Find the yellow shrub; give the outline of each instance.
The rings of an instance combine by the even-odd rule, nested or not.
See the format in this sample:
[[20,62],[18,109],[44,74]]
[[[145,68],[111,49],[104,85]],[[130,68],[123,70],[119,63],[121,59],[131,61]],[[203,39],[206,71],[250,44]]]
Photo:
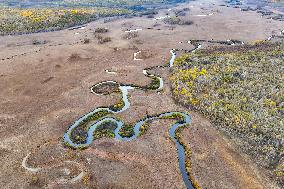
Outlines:
[[23,11],[21,12],[21,16],[25,17],[29,17],[33,15],[33,12],[28,10],[29,11]]

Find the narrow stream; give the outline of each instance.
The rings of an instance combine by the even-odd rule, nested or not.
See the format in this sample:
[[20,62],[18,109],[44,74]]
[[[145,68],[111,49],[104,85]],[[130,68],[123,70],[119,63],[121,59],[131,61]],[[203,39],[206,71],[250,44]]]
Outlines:
[[[78,127],[84,120],[98,112],[103,110],[113,114],[117,114],[126,110],[130,107],[130,103],[128,97],[128,90],[141,89],[141,87],[136,87],[128,85],[119,85],[119,89],[122,95],[122,99],[124,103],[123,107],[116,111],[115,111],[108,107],[104,108],[97,108],[91,112],[86,114],[77,120],[72,124],[64,135],[64,142],[74,148],[84,148],[89,146],[94,140],[93,134],[98,126],[99,126],[106,122],[110,122],[115,123],[117,127],[114,132],[116,140],[125,141],[130,141],[135,139],[139,136],[141,132],[140,130],[142,125],[152,120],[159,119],[166,119],[170,117],[174,117],[178,115],[178,117],[182,119],[177,121],[169,128],[169,134],[171,138],[176,145],[178,154],[179,166],[182,176],[183,180],[185,184],[188,189],[194,189],[188,175],[185,164],[185,150],[183,146],[179,142],[176,137],[175,133],[178,128],[187,125],[191,123],[191,116],[183,112],[168,112],[159,114],[151,117],[147,117],[135,123],[133,127],[134,133],[131,137],[124,137],[119,134],[119,132],[124,125],[124,122],[116,118],[107,116],[97,120],[95,123],[90,126],[87,132],[87,137],[85,143],[78,143],[74,142],[71,138],[72,131]],[[159,86],[156,91],[162,90],[163,86],[163,80],[161,77],[148,73],[147,69],[143,70],[143,74],[148,77],[153,78],[155,77],[159,79]],[[172,67],[176,56],[174,49],[170,51],[171,57],[168,67]],[[103,84],[108,83],[117,83],[113,81],[106,81],[97,84],[93,87]],[[92,88],[92,92],[95,93]]]

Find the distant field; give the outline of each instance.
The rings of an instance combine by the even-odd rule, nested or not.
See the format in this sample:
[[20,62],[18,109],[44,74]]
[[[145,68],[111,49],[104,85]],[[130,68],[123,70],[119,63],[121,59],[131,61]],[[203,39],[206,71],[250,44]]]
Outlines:
[[0,0],[1,5],[17,7],[34,7],[45,6],[43,7],[50,6],[60,6],[64,7],[77,6],[84,6],[105,7],[123,7],[121,6],[127,7],[143,5],[147,5],[147,4],[151,5],[165,3],[163,4],[170,3],[174,3],[183,1],[181,0],[28,0],[24,1],[18,0]]
[[28,0],[24,1],[16,0],[0,0],[0,35],[28,33],[57,30],[69,27],[86,23],[97,19],[103,17],[126,15],[140,11],[147,11],[148,8],[172,3],[180,2],[183,0],[169,0],[165,1],[161,0],[116,0],[118,1],[110,0],[58,0]]
[[36,32],[57,30],[69,27],[86,23],[101,17],[114,16],[129,14],[131,12],[126,9],[97,8],[75,8],[69,9],[51,8],[30,8],[26,9],[18,8],[0,8],[0,34],[3,35],[8,34],[31,33]]
[[256,45],[249,45],[242,47],[211,49],[184,55],[176,60],[171,78],[174,96],[182,103],[191,107],[211,119],[214,123],[228,134],[235,137],[241,144],[242,149],[253,156],[256,162],[267,167],[272,170],[274,176],[283,183],[284,179],[284,121],[284,48],[284,44],[261,43]]

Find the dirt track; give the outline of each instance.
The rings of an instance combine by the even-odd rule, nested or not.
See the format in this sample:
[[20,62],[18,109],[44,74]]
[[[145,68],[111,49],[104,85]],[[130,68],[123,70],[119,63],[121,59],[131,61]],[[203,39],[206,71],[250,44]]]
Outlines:
[[[208,3],[201,3],[196,1],[180,7],[190,7],[189,19],[194,21],[194,25],[186,26],[171,26],[146,17],[118,20],[108,23],[99,21],[88,24],[84,30],[64,30],[56,32],[16,36],[8,36],[0,37],[0,85],[1,89],[0,96],[0,153],[2,168],[0,175],[1,188],[62,188],[185,188],[179,170],[175,145],[171,143],[167,134],[167,129],[170,125],[170,121],[155,121],[145,135],[130,143],[121,143],[112,139],[103,139],[96,141],[89,149],[82,151],[74,151],[63,147],[60,139],[71,123],[84,114],[96,107],[113,105],[120,96],[97,96],[89,92],[93,84],[107,80],[113,80],[123,83],[144,85],[151,80],[143,75],[142,70],[147,67],[164,64],[168,61],[171,48],[191,49],[193,47],[186,42],[191,39],[212,39],[219,40],[236,39],[244,41],[251,41],[264,39],[283,30],[284,23],[263,18],[255,12],[242,12],[237,9],[222,7]],[[119,115],[125,121],[131,123],[145,116],[168,111],[186,111],[193,115],[193,123],[189,128],[184,130],[184,138],[190,145],[193,153],[192,160],[194,176],[203,188],[272,188],[273,184],[265,178],[263,171],[255,168],[248,158],[238,153],[234,146],[218,132],[214,128],[208,121],[197,114],[175,104],[171,97],[168,80],[169,69],[155,70],[165,79],[165,88],[162,93],[148,92],[137,90],[130,92],[131,108]],[[107,27],[111,31],[104,35],[112,37],[112,42],[104,44],[98,44],[93,33],[96,27]],[[31,174],[21,166],[23,159],[29,152],[33,152],[27,162],[30,166],[39,167],[46,167],[43,172]],[[138,37],[130,40],[122,39],[126,29],[135,29],[142,28]],[[69,183],[60,183],[57,179],[72,177],[80,173],[81,168],[86,176],[81,180]],[[144,55],[144,60],[133,60],[133,54],[141,50]],[[33,39],[46,40],[47,44],[39,45],[32,45]],[[64,161],[73,161],[78,162],[80,166],[70,163],[64,167]],[[173,12],[166,10],[161,10],[159,15],[164,15]],[[91,43],[85,44],[81,41],[88,37]],[[117,74],[109,74],[104,70],[112,70]],[[48,168],[52,165],[57,165],[62,167]],[[197,16],[206,14],[209,16]]]

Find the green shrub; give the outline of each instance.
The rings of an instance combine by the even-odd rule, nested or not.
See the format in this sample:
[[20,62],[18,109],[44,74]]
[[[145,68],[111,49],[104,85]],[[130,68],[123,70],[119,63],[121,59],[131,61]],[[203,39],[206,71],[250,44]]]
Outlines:
[[179,17],[175,16],[176,17],[170,17],[166,18],[162,21],[164,21],[164,23],[172,25],[189,25],[193,24],[193,21],[181,19]]
[[106,28],[96,28],[95,31],[95,33],[107,33],[109,30]]

